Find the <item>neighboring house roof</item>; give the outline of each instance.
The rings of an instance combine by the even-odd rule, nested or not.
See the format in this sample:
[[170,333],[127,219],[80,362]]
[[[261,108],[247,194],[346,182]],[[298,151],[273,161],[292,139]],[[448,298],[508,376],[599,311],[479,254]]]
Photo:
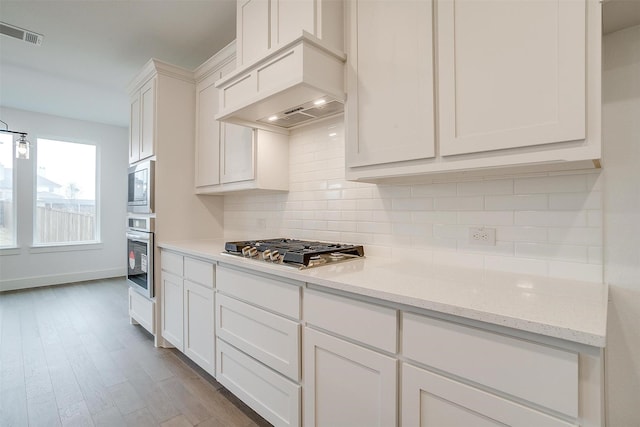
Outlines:
[[[4,168],[4,176],[0,180],[0,189],[13,189],[13,169],[9,168]],[[39,188],[44,187],[51,189],[61,188],[61,185],[51,180],[40,175],[37,175],[37,185]]]

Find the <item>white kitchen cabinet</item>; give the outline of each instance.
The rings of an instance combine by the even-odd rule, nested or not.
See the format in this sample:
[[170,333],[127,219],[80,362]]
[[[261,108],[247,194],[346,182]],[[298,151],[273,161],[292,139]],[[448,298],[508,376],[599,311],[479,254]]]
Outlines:
[[260,59],[272,51],[301,36],[304,31],[322,40],[326,45],[338,50],[343,51],[342,27],[343,23],[343,4],[341,0],[238,0],[237,7],[237,47],[238,51],[237,66],[241,67],[249,65]]
[[338,338],[317,331],[307,327],[304,332],[304,427],[356,426],[385,427],[397,425],[397,361],[393,358]]
[[133,163],[153,156],[155,152],[155,119],[156,107],[155,103],[156,95],[156,80],[155,76],[145,83],[141,88],[131,95],[130,112],[130,118],[129,163]]
[[529,146],[584,139],[586,134],[585,122],[586,100],[586,1],[541,1],[533,2],[511,1],[445,1],[438,4],[438,90],[440,151],[444,155],[451,155]]
[[469,176],[486,176],[514,173],[579,169],[598,167],[601,154],[601,4],[596,0],[525,2],[512,0],[442,1],[435,7],[431,0],[388,2],[354,1],[347,8],[348,100],[346,107],[346,179],[376,182],[390,178],[401,179],[417,175],[462,174]]
[[299,323],[219,293],[216,300],[216,335],[264,364],[286,376],[294,381],[300,381],[300,327]]
[[288,136],[260,129],[220,122],[214,119],[220,107],[219,89],[214,86],[214,82],[234,70],[235,45],[231,44],[206,62],[195,71],[196,81],[196,138],[195,161],[195,189],[197,194],[221,194],[228,192],[243,190],[288,190]]
[[300,298],[301,284],[258,274],[253,274],[247,271],[220,265],[216,271],[217,294],[216,299],[216,321],[218,381],[230,390],[268,421],[277,426],[300,426],[300,329]]
[[347,167],[364,166],[434,157],[435,149],[433,43],[433,6],[431,1],[383,1],[357,0],[349,2],[348,59],[347,75],[348,101],[346,105]]
[[253,136],[257,136],[257,132],[250,128],[229,123],[222,123],[222,128],[220,150],[221,163],[220,167],[221,171],[221,182],[226,184],[238,182],[254,180],[256,176],[255,157],[256,142]]
[[301,386],[289,380],[222,340],[218,340],[217,355],[218,373],[216,379],[235,395],[269,422],[276,427],[300,427],[300,412]]
[[132,324],[139,324],[149,331],[151,334],[155,334],[155,326],[154,322],[155,316],[155,302],[143,296],[131,288],[128,289],[129,304],[129,316]]
[[183,352],[184,346],[184,323],[183,300],[183,278],[163,270],[161,278],[161,296],[162,306],[161,317],[162,337]]
[[215,270],[212,263],[162,249],[161,254],[162,282],[161,291],[162,311],[161,315],[162,337],[182,352],[211,375],[215,375],[215,349],[214,302]]
[[402,406],[401,413],[402,427],[463,427],[472,426],[476,427],[507,426],[566,427],[580,425],[556,418],[503,398],[417,367],[404,363],[402,367]]
[[215,351],[214,316],[214,293],[213,289],[187,280],[184,280],[184,353],[192,360],[212,375],[215,375]]
[[234,44],[231,44],[212,57],[195,71],[196,83],[196,136],[195,159],[195,184],[197,188],[220,184],[220,149],[221,123],[214,118],[219,109],[219,93],[214,84],[219,79],[235,68]]

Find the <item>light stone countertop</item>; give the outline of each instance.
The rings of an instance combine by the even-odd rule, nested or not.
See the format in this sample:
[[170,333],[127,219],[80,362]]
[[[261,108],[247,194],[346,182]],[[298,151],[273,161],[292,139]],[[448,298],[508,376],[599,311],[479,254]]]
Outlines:
[[256,261],[222,253],[224,246],[224,239],[165,242],[158,243],[159,247],[214,261],[368,297],[456,316],[597,347],[604,347],[606,342],[606,322],[608,298],[608,286],[603,284],[476,269],[471,269],[373,257],[303,270]]

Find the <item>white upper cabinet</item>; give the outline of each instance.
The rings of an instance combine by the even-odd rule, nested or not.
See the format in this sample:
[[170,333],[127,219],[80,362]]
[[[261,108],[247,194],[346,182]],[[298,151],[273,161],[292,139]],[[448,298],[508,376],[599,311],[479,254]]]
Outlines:
[[255,133],[254,129],[228,123],[222,123],[222,138],[220,146],[221,168],[221,183],[229,183],[252,180],[255,178],[255,142],[254,137]]
[[271,52],[301,36],[304,31],[322,40],[326,45],[339,51],[343,50],[342,26],[343,4],[341,0],[237,0],[237,64],[239,68],[252,64]]
[[150,157],[155,154],[155,118],[156,108],[155,104],[156,90],[156,78],[152,78],[138,90],[131,94],[130,111],[129,157],[129,163],[133,163]]
[[586,72],[585,2],[558,0],[528,1],[481,1],[459,0],[438,2],[437,16],[440,138],[440,150],[443,155],[449,155],[503,149],[584,139],[586,102],[585,94]]
[[372,181],[421,175],[463,172],[468,176],[593,168],[598,167],[601,154],[601,3],[597,0],[546,0],[532,1],[510,0],[373,1],[355,0],[347,8],[347,55],[346,178],[352,180]]
[[266,190],[288,190],[288,135],[227,123],[222,123],[214,118],[220,108],[220,91],[213,83],[234,70],[235,66],[235,49],[232,43],[195,70],[196,84],[196,136],[195,159],[195,185],[197,194],[219,194],[232,191],[261,189]]
[[249,64],[258,59],[267,53],[270,47],[270,27],[269,14],[270,0],[238,0],[237,7],[237,49],[238,55],[237,60],[238,66]]
[[433,38],[432,17],[433,6],[431,1],[413,1],[357,0],[349,3],[348,18],[351,25],[347,37],[348,66],[347,71],[347,81],[349,97],[347,104],[347,165],[353,167],[434,157],[434,109]]

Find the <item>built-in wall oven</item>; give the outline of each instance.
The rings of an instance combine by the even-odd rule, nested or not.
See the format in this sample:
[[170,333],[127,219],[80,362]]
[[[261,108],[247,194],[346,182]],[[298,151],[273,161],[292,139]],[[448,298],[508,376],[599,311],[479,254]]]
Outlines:
[[126,236],[127,238],[127,281],[132,288],[149,299],[154,297],[154,279],[153,275],[154,265],[154,219],[149,217],[129,216]]
[[155,161],[151,160],[147,160],[136,164],[129,167],[128,172],[128,213],[149,214],[154,213],[154,195]]

